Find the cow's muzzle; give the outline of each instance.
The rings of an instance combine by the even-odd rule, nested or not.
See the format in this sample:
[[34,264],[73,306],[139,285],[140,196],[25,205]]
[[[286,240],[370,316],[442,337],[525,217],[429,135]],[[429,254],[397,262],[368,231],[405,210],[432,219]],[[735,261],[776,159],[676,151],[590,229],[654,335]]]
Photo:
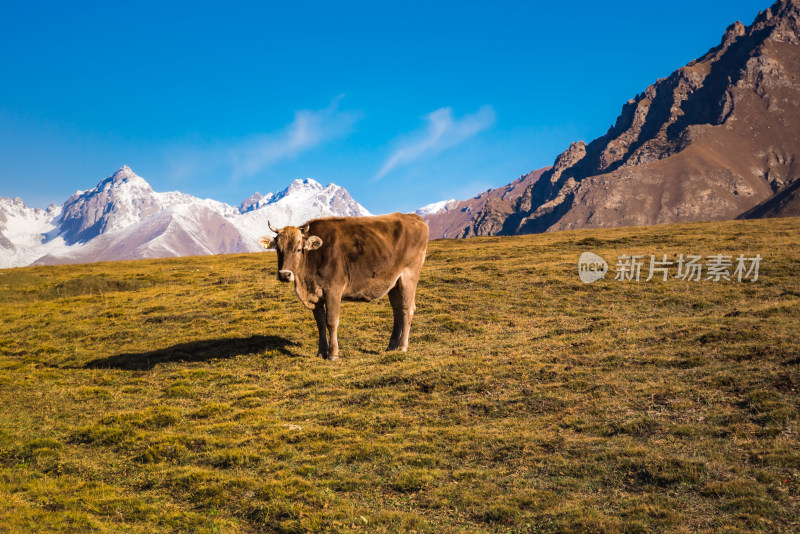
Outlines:
[[286,282],[290,282],[294,281],[294,274],[292,271],[288,270],[279,270],[278,273],[277,277],[279,281]]

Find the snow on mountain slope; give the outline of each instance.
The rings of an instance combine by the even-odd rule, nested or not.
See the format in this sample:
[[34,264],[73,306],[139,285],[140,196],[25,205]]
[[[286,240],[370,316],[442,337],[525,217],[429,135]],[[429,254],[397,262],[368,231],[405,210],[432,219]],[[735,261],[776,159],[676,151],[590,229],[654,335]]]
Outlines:
[[[28,264],[43,254],[46,247],[43,243],[44,235],[55,228],[53,221],[61,212],[60,208],[52,205],[46,210],[27,207],[21,199],[17,198],[13,199],[0,197],[0,268],[5,268]],[[50,247],[63,246],[63,241],[51,243]]]
[[449,209],[457,205],[460,201],[456,199],[451,199],[433,203],[424,206],[415,211],[415,213],[423,217],[430,215],[436,214]]
[[58,253],[49,254],[36,260],[35,264],[55,264],[126,260],[194,255],[250,252],[260,250],[256,240],[244,235],[233,222],[207,206],[195,204],[179,204],[167,208],[123,229],[103,234],[83,245]]
[[225,204],[211,200],[202,200],[194,196],[177,192],[155,193],[147,181],[137,175],[127,166],[123,167],[89,191],[78,192],[65,202],[59,223],[59,234],[67,244],[84,243],[102,234],[118,231],[139,223],[149,217],[173,206],[182,205],[200,205],[224,215],[234,215],[237,210]]
[[255,193],[243,201],[240,205],[239,212],[243,213],[257,209],[269,203],[276,196],[272,193],[267,193],[267,195],[263,195],[256,191]]
[[37,264],[74,263],[259,251],[258,238],[268,232],[268,220],[275,226],[299,225],[313,218],[329,216],[357,216],[370,215],[368,211],[355,201],[346,190],[334,184],[324,187],[312,179],[296,180],[286,189],[276,194],[254,194],[237,208],[211,199],[202,199],[179,192],[156,193],[146,180],[137,175],[126,165],[91,189],[74,193],[60,208],[53,205],[46,211],[27,208],[21,200],[0,198],[0,268]]
[[370,216],[370,212],[353,199],[345,189],[332,183],[325,187],[312,179],[294,180],[288,188],[277,194],[257,200],[259,208],[248,210],[232,219],[248,236],[256,240],[261,236],[268,233],[268,222],[278,228],[288,225],[299,225],[313,218],[336,216]]

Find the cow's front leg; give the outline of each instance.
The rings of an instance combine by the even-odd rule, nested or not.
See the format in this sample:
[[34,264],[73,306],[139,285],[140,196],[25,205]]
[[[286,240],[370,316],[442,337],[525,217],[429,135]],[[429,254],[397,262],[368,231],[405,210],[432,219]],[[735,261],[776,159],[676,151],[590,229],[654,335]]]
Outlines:
[[319,337],[317,357],[327,358],[328,354],[327,325],[325,303],[321,299],[316,305],[316,306],[313,310],[314,317],[318,328]]
[[327,326],[330,336],[327,355],[328,359],[333,360],[338,359],[339,346],[338,345],[338,328],[341,299],[340,295],[326,295],[325,296],[326,320]]

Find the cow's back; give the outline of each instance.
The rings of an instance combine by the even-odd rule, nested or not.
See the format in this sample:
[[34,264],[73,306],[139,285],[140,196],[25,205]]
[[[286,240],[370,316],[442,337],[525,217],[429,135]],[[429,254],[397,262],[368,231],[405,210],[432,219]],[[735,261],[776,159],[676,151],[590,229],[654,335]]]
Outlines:
[[345,285],[344,296],[358,300],[373,300],[384,295],[401,274],[412,271],[418,278],[425,254],[428,240],[428,227],[421,217],[415,214],[404,214],[396,213],[384,216],[341,218],[324,218],[310,221],[308,234],[319,236],[324,244],[313,254],[309,254],[307,259],[315,264],[314,268],[323,284]]

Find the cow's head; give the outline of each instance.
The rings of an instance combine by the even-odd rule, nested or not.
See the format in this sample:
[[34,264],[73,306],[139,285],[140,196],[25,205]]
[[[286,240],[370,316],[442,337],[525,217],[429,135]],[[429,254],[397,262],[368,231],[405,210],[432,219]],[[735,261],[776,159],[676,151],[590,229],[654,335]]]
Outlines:
[[277,235],[273,238],[269,236],[264,236],[259,239],[259,243],[266,249],[275,248],[278,256],[278,280],[285,282],[291,282],[295,280],[296,273],[300,273],[303,267],[303,257],[306,252],[315,250],[321,247],[323,243],[319,236],[308,235],[309,225],[305,225],[301,228],[289,226],[279,229],[274,228],[268,221],[268,228]]

